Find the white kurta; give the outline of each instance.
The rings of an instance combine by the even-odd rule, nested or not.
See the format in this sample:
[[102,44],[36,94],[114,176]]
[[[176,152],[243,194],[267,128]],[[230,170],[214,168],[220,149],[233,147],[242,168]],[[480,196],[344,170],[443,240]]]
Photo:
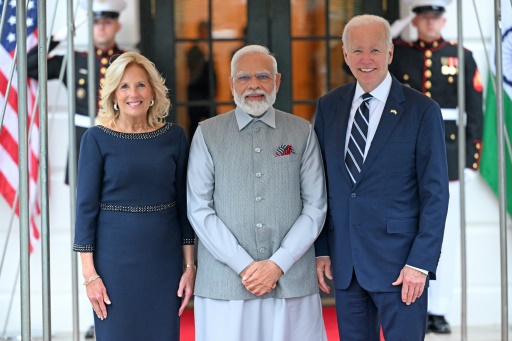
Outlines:
[[248,300],[217,300],[204,298],[196,296],[194,300],[195,334],[196,341],[299,341],[328,341],[323,320],[321,302],[319,294],[315,294],[298,298],[278,299],[272,298]]

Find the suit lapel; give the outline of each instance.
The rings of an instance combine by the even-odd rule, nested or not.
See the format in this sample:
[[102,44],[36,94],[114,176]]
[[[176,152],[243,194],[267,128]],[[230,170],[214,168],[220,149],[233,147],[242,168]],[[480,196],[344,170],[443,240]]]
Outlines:
[[352,100],[354,96],[356,85],[355,81],[347,92],[341,93],[338,101],[336,105],[336,121],[333,127],[339,127],[336,131],[336,139],[333,141],[338,141],[336,148],[336,155],[339,156],[335,159],[338,161],[340,169],[343,174],[348,182],[352,184],[352,181],[345,165],[344,156],[345,158],[345,143],[346,139],[347,129],[349,129],[348,124],[350,113],[352,106]]
[[402,86],[394,77],[388,98],[384,107],[382,115],[374,137],[371,143],[371,145],[359,176],[357,183],[361,181],[379,154],[392,132],[397,123],[403,114],[403,108],[402,104],[405,100],[405,97],[403,93]]

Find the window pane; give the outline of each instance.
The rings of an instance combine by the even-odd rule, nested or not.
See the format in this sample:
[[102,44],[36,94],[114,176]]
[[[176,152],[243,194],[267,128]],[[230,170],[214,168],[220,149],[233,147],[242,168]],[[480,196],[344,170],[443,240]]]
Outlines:
[[345,25],[352,17],[358,14],[362,14],[360,8],[363,6],[358,1],[350,0],[329,0],[329,35],[336,37],[341,37],[342,32]]
[[229,85],[229,78],[231,74],[230,66],[232,55],[242,46],[242,42],[236,41],[214,41],[213,46],[215,65],[217,84],[216,100],[222,102],[230,102],[232,99],[231,91]]
[[296,116],[298,116],[310,121],[313,119],[316,108],[316,106],[313,102],[312,104],[294,104],[292,114]]
[[175,19],[175,36],[178,38],[182,38],[195,39],[200,38],[201,33],[199,28],[201,22],[208,23],[208,0],[175,0],[175,9],[174,13]]
[[345,64],[343,55],[342,44],[340,39],[332,39],[329,43],[330,65],[329,71],[330,71],[329,89],[325,89],[325,93],[341,85],[346,84],[355,80],[352,76],[350,71],[347,65]]
[[325,64],[325,42],[322,40],[311,40],[303,41],[300,40],[296,41],[292,41],[292,94],[294,100],[304,100],[315,99],[319,97],[325,87],[325,79],[324,75],[326,71]]
[[243,39],[245,35],[247,23],[247,5],[246,1],[236,0],[212,0],[213,31],[212,34],[214,39]]
[[236,108],[234,103],[232,104],[228,104],[218,105],[217,108],[217,113],[218,115],[226,113]]
[[[212,66],[208,44],[206,41],[195,41],[191,42],[176,43],[176,57],[175,62],[176,72],[176,76],[179,81],[175,83],[177,88],[170,90],[175,93],[177,114],[177,121],[181,125],[192,135],[199,121],[203,120],[214,115],[211,105],[211,99],[214,95],[215,83],[215,78],[210,77],[213,70],[209,70]],[[181,108],[185,105],[185,109]]]
[[325,0],[291,0],[291,33],[292,37],[319,36],[325,36]]

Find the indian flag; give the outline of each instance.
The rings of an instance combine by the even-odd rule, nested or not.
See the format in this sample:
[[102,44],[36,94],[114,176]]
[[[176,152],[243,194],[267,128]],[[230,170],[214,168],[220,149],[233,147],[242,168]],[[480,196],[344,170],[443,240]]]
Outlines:
[[[512,131],[512,16],[511,1],[501,1],[502,34],[503,70],[504,100],[505,144],[506,176],[507,182],[506,186],[507,208],[508,213],[512,215],[512,149],[511,145]],[[491,63],[491,68],[489,73],[487,89],[484,123],[482,154],[480,166],[480,173],[495,193],[498,196],[498,166],[497,143],[496,104],[496,99],[495,90],[493,86],[493,80],[496,76],[494,42],[490,53]]]

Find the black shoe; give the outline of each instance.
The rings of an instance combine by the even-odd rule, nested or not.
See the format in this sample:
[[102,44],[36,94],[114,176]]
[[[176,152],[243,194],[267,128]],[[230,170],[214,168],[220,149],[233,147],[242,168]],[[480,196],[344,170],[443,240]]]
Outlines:
[[93,339],[95,335],[94,335],[95,333],[94,326],[91,326],[87,331],[85,334],[85,339]]
[[439,334],[447,334],[451,333],[451,329],[449,324],[444,317],[445,316],[439,315],[434,315],[428,314],[427,325],[427,333],[431,332]]

